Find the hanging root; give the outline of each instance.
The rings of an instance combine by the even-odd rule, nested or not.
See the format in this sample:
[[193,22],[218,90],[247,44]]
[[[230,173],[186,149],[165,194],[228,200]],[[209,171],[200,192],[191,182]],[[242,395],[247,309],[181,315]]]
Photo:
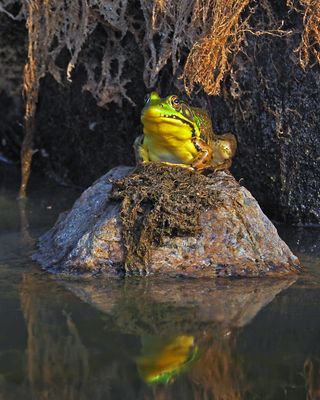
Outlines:
[[[56,58],[65,47],[70,51],[71,58],[67,68],[67,76],[70,77],[71,72],[75,64],[79,53],[88,33],[88,16],[87,4],[85,0],[70,1],[69,4],[62,1],[54,0],[28,0],[26,11],[28,34],[28,59],[24,71],[25,124],[25,134],[21,151],[21,170],[22,176],[20,190],[20,198],[25,198],[27,186],[29,180],[30,174],[33,151],[33,141],[35,122],[40,80],[48,71],[52,74],[56,80],[60,82],[61,78],[59,69],[54,62]],[[65,23],[69,19],[69,24]]]
[[[251,0],[232,0],[228,1],[220,0],[211,0],[210,9],[213,10],[210,20],[211,24],[210,31],[202,38],[197,41],[192,47],[186,62],[183,76],[186,89],[189,94],[193,89],[195,84],[199,84],[209,95],[217,95],[220,91],[220,85],[225,75],[230,69],[230,54],[238,51],[244,36],[244,29],[247,21],[240,18],[243,11],[248,5]],[[203,8],[197,12],[199,18],[203,12]]]
[[33,145],[34,125],[36,106],[38,98],[39,84],[41,68],[39,68],[40,54],[37,54],[37,43],[33,40],[29,39],[37,35],[38,31],[35,21],[37,20],[37,14],[39,10],[38,5],[31,1],[28,4],[28,18],[27,23],[29,40],[28,47],[28,61],[24,70],[24,87],[25,109],[25,125],[24,123],[25,133],[21,151],[21,182],[19,196],[22,199],[26,197],[26,191],[30,175],[33,149]]
[[299,63],[304,70],[309,64],[313,64],[315,63],[320,64],[320,4],[319,0],[299,0],[299,9],[294,0],[287,0],[287,3],[291,10],[294,9],[294,10],[303,14],[303,21],[304,29],[301,36],[301,40],[300,44],[296,50],[299,55]]

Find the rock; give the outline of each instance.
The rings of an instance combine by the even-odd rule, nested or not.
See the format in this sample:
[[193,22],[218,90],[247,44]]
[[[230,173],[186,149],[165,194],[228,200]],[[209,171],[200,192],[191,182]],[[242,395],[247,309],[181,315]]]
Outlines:
[[[219,201],[215,207],[199,210],[199,223],[201,231],[192,235],[164,236],[159,244],[151,242],[146,266],[142,259],[136,258],[132,268],[127,268],[127,273],[153,274],[157,273],[167,276],[214,277],[244,277],[277,276],[297,273],[300,269],[299,260],[292,253],[288,247],[279,237],[276,229],[267,217],[262,212],[257,202],[248,191],[235,180],[229,172],[219,171],[207,177],[177,168],[191,179],[200,179],[207,184],[208,195],[214,189],[219,195]],[[125,271],[125,248],[122,232],[122,222],[120,214],[120,202],[110,199],[112,187],[111,180],[125,178],[132,169],[123,166],[114,168],[88,188],[75,203],[71,211],[62,214],[53,228],[39,239],[38,251],[33,257],[47,270],[53,272],[71,273],[78,272],[93,274],[100,273],[115,276],[123,275]],[[167,167],[162,168],[164,172],[171,169]]]

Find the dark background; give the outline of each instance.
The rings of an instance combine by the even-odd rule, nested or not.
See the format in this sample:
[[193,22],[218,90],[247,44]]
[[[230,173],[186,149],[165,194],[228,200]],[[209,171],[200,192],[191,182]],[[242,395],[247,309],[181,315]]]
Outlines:
[[[79,186],[84,188],[111,168],[120,164],[134,164],[132,145],[135,137],[141,133],[140,112],[145,94],[155,88],[163,97],[171,93],[180,94],[193,105],[207,108],[212,116],[216,133],[233,132],[238,139],[238,150],[231,170],[238,180],[253,193],[266,213],[275,220],[295,224],[320,224],[320,218],[320,118],[320,66],[314,63],[304,70],[298,63],[296,49],[300,43],[303,26],[303,14],[288,11],[284,1],[272,1],[274,15],[284,22],[283,29],[293,30],[293,34],[281,37],[270,35],[258,36],[248,33],[242,50],[236,56],[230,74],[224,80],[220,96],[208,96],[199,90],[188,99],[181,90],[181,83],[173,76],[170,63],[162,69],[155,87],[146,89],[143,80],[144,58],[131,33],[127,33],[121,43],[127,54],[125,73],[130,81],[126,86],[128,96],[134,101],[136,106],[124,99],[121,106],[112,102],[101,108],[89,92],[82,90],[87,78],[85,69],[80,62],[73,75],[72,84],[66,80],[59,84],[49,75],[42,79],[36,116],[33,170],[41,171],[62,184]],[[24,21],[14,21],[0,13],[0,77],[0,157],[18,164],[23,131],[22,73],[27,54],[27,34]],[[90,43],[83,48],[85,53],[90,45],[90,57],[99,57],[101,46],[107,35],[106,30],[98,26],[90,37]],[[67,65],[68,54],[62,53],[57,62],[63,68]],[[258,12],[254,15],[253,24],[259,25],[264,16]]]

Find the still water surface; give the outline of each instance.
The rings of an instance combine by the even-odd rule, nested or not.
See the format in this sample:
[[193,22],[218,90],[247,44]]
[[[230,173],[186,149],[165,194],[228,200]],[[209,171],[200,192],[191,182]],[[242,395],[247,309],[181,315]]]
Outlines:
[[16,185],[11,185],[11,180],[0,177],[0,400],[23,399],[47,400],[118,399],[196,400],[285,399],[320,399],[320,229],[280,228],[281,234],[300,258],[305,272],[296,280],[241,280],[223,281],[130,279],[118,281],[110,280],[62,280],[42,272],[30,259],[36,238],[53,224],[59,212],[70,207],[77,194],[72,190],[37,184],[31,189],[29,202],[23,208],[16,200]]

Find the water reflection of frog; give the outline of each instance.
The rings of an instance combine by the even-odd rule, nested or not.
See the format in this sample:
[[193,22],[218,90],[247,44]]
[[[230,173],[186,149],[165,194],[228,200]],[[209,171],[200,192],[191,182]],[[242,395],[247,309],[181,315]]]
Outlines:
[[152,92],[147,98],[141,117],[144,135],[139,136],[135,142],[136,157],[138,162],[158,161],[173,165],[179,165],[191,169],[200,171],[210,167],[216,170],[229,168],[236,150],[236,141],[235,136],[229,133],[221,135],[214,134],[210,117],[207,111],[203,109],[191,107],[175,95],[171,95],[165,98],[161,98],[156,92]]
[[142,338],[142,354],[137,360],[138,369],[141,376],[146,382],[151,384],[158,383],[169,383],[177,376],[188,369],[196,358],[198,351],[198,347],[195,345],[193,336],[185,335],[180,335],[169,338],[148,336]]

